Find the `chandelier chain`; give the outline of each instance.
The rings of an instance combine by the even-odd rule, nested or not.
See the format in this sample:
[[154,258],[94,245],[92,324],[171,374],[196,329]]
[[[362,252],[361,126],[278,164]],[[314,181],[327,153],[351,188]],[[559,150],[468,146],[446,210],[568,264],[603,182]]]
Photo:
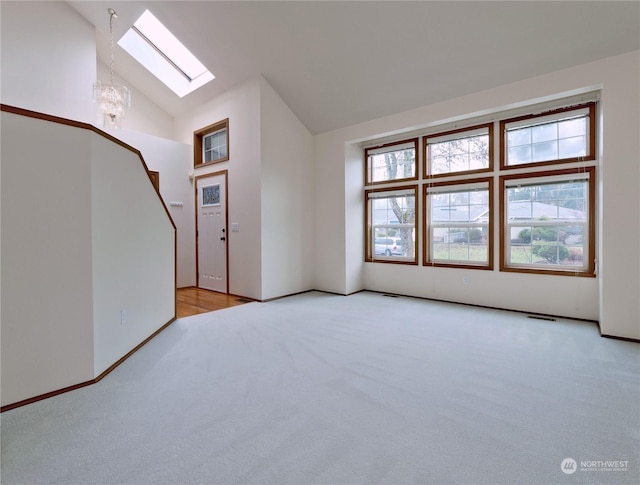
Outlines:
[[109,27],[110,39],[110,81],[113,86],[114,72],[114,54],[113,31],[113,18],[116,13],[112,10],[108,13],[110,13]]

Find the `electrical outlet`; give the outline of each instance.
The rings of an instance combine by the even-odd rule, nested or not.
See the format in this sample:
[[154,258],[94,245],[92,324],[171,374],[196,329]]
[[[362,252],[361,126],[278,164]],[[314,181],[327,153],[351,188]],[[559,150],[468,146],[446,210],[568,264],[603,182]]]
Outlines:
[[121,309],[121,325],[126,324],[127,318],[127,313],[125,309]]

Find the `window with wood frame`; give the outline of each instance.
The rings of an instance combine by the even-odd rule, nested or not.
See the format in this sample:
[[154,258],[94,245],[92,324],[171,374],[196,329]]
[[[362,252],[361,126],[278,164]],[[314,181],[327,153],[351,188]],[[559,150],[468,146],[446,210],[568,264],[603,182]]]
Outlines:
[[491,171],[493,166],[493,123],[429,135],[424,137],[424,153],[425,167],[423,172],[426,177],[435,177],[456,174],[465,174]]
[[194,132],[194,168],[197,167],[222,162],[229,160],[229,121],[228,118]]
[[[493,270],[495,258],[499,258],[499,271],[559,275],[596,276],[596,130],[597,92],[544,104],[469,120],[468,127],[447,125],[409,134],[417,137],[389,143],[385,142],[364,149],[365,188],[365,262],[393,262],[417,264],[416,253],[424,266]],[[393,206],[398,200],[400,190],[421,191],[419,203],[411,202],[413,223],[403,230],[413,232],[399,237],[396,232],[405,221],[403,208]],[[418,218],[422,224],[421,238],[414,235]],[[405,180],[416,180],[415,186],[396,187]],[[422,168],[419,179],[416,174],[417,162]],[[499,140],[494,140],[494,130],[500,130]],[[405,246],[412,249],[413,253],[405,252]]]
[[365,185],[412,180],[417,179],[417,168],[418,138],[381,145],[377,147],[373,147],[365,149]]
[[501,169],[518,167],[595,160],[595,103],[588,103],[583,105],[559,109],[539,114],[522,116],[501,121],[500,126],[501,143],[500,158]]
[[581,168],[501,176],[500,180],[501,192],[501,270],[577,276],[595,276],[595,167],[581,167]]
[[366,247],[365,252],[366,256],[365,260],[369,262],[381,262],[411,264],[417,264],[416,236],[417,194],[417,185],[401,187],[365,190],[366,234],[365,241]]
[[485,178],[458,182],[449,182],[424,185],[425,229],[425,252],[423,260],[425,265],[455,267],[464,267],[472,269],[493,269],[493,216],[492,211],[493,189],[493,178]]

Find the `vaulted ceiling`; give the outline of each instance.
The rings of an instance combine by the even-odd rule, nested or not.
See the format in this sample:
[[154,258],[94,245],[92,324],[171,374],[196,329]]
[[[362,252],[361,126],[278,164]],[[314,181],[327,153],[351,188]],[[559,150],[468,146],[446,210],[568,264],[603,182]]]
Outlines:
[[177,116],[195,108],[231,88],[260,75],[267,80],[307,128],[315,134],[327,131],[610,56],[640,49],[640,1],[590,1],[510,2],[460,1],[368,2],[318,1],[253,2],[185,1],[69,1],[70,5],[96,27],[99,59],[108,65],[108,7],[115,8],[119,17],[114,22],[115,42],[147,8],[190,49],[216,77],[215,81],[180,99],[118,46],[115,52],[117,73],[171,115]]

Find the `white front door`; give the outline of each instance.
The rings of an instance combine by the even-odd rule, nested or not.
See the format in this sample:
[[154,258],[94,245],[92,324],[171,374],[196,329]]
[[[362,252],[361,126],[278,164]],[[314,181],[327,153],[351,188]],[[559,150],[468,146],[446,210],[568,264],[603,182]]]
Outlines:
[[197,194],[197,237],[196,241],[198,262],[198,287],[218,292],[227,293],[227,232],[226,227],[227,223],[226,204],[226,174],[197,178],[196,186]]

